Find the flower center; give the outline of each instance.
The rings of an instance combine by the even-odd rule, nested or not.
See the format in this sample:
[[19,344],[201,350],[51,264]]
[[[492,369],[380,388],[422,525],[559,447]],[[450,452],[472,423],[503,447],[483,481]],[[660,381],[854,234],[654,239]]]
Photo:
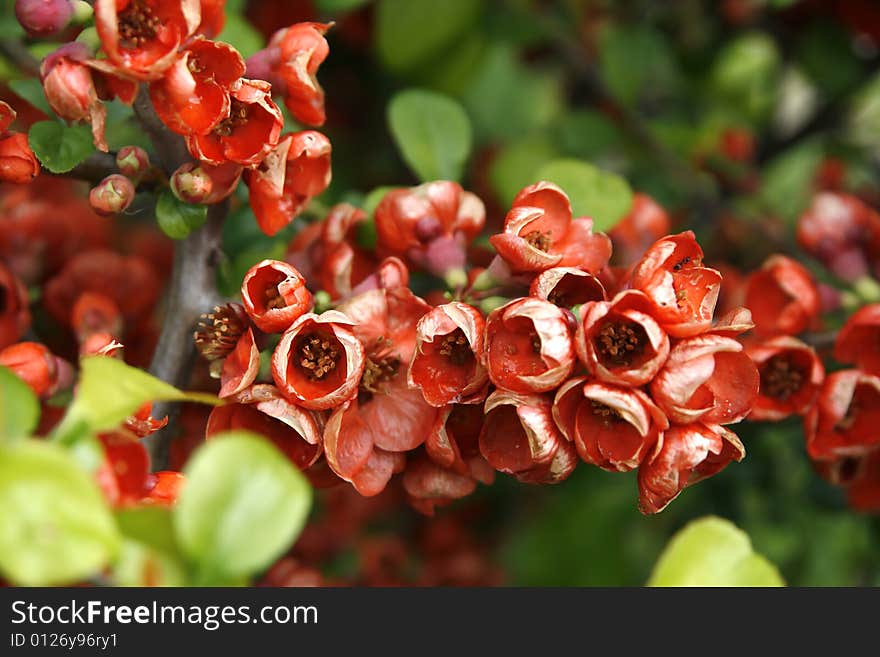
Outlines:
[[522,237],[526,240],[525,241],[535,248],[541,251],[548,252],[552,244],[550,232],[542,232],[537,230],[533,230]]
[[644,352],[647,336],[643,327],[636,323],[629,321],[612,321],[604,324],[594,338],[594,345],[600,358],[607,364],[618,366],[629,366],[633,364],[634,360]]
[[299,366],[305,371],[310,379],[319,381],[336,368],[340,357],[340,352],[332,342],[325,337],[315,334],[311,334],[301,338],[296,352]]
[[284,299],[281,295],[276,286],[271,286],[265,290],[264,295],[266,310],[285,308],[287,305]]
[[233,351],[239,339],[247,329],[247,324],[242,310],[235,304],[227,304],[223,306],[215,306],[212,313],[201,315],[200,321],[194,333],[194,341],[197,348],[204,358],[210,361],[223,359]]
[[761,370],[760,384],[761,392],[768,397],[785,401],[800,391],[803,386],[805,377],[803,372],[799,367],[783,356],[777,355],[770,358],[765,364]]
[[472,360],[474,356],[469,343],[462,330],[459,328],[442,338],[440,345],[439,353],[447,358],[454,365],[459,366],[464,365]]
[[248,104],[233,98],[231,101],[230,115],[216,126],[214,131],[217,135],[225,137],[231,135],[233,131],[247,121],[250,109]]
[[693,266],[697,266],[699,264],[690,257],[692,256],[686,256],[676,263],[673,267],[673,271],[679,272],[693,261]]
[[622,418],[618,411],[605,404],[594,400],[590,400],[591,410],[594,416],[598,417],[605,427],[610,427],[621,422]]
[[155,16],[151,8],[142,0],[132,0],[126,8],[118,14],[118,25],[119,43],[123,48],[132,49],[142,46],[146,42],[156,37],[157,30],[161,23],[159,17]]

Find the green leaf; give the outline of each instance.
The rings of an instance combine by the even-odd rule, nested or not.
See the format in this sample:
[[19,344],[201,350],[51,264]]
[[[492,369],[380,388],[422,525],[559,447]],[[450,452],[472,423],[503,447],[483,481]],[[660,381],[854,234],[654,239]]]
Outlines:
[[232,13],[232,14],[227,13],[226,21],[223,29],[217,40],[225,42],[234,46],[245,58],[249,57],[265,46],[265,40],[261,33],[239,14]]
[[193,230],[199,228],[205,223],[207,214],[207,206],[186,203],[177,198],[170,190],[164,190],[159,196],[156,206],[156,215],[159,226],[165,234],[174,239],[183,239]]
[[203,393],[185,393],[139,369],[127,365],[119,359],[103,356],[92,356],[81,359],[81,377],[74,400],[54,434],[55,439],[64,442],[72,442],[84,431],[95,433],[115,428],[147,402],[154,401],[191,401],[216,405],[221,403],[216,397]]
[[[392,186],[379,186],[370,191],[363,200],[361,206],[365,213],[371,218],[377,206],[388,192],[389,192],[396,188]],[[375,234],[373,237],[373,242],[375,245]],[[375,233],[375,227],[371,230]]]
[[422,90],[408,90],[395,95],[388,108],[388,122],[395,141],[406,163],[422,181],[444,180],[460,180],[471,146],[471,127],[467,115],[458,103],[440,94]]
[[748,586],[771,587],[784,586],[784,582],[775,567],[762,556],[754,553],[749,537],[729,521],[713,516],[708,516],[689,523],[671,539],[657,563],[649,581],[650,586]]
[[30,436],[36,427],[40,416],[40,406],[36,397],[28,386],[17,376],[7,368],[0,366],[0,443],[6,443]]
[[546,180],[556,183],[569,195],[575,217],[583,216],[592,217],[594,224],[594,231],[606,231],[613,227],[629,210],[632,204],[633,193],[627,182],[622,178],[609,172],[603,171],[592,165],[576,159],[559,159],[551,162],[541,168],[537,174],[536,180]]
[[117,552],[120,538],[111,513],[97,485],[76,463],[67,451],[53,444],[35,440],[30,440],[10,446],[0,446],[0,538],[0,572],[14,584],[29,586],[46,586],[72,584],[98,573]]
[[54,114],[46,98],[41,82],[35,78],[28,78],[24,79],[11,80],[8,85],[16,95],[25,100],[33,106],[49,116],[53,116]]
[[121,510],[115,513],[120,531],[124,538],[120,554],[114,564],[113,579],[115,584],[125,586],[184,585],[186,577],[182,557],[176,542],[171,511],[167,508],[148,506]]
[[155,506],[145,506],[119,510],[115,514],[120,531],[125,537],[151,547],[157,550],[174,554],[178,552],[171,511],[167,508]]
[[809,141],[790,148],[785,152],[773,159],[764,169],[759,197],[773,213],[793,223],[806,207],[812,194],[812,180],[823,156],[822,145],[815,141]]
[[268,441],[252,433],[236,431],[214,437],[196,452],[186,468],[187,483],[173,512],[178,542],[185,553],[196,565],[198,584],[220,583],[239,577],[253,574],[265,568],[288,549],[303,528],[311,503],[311,489],[304,476]]
[[446,47],[454,45],[460,36],[475,24],[482,10],[482,0],[445,0],[441,11],[433,0],[380,0],[376,9],[376,44],[380,57],[389,70],[399,73],[412,71],[432,59],[436,59]]
[[491,183],[496,194],[504,206],[509,206],[519,191],[524,187],[536,181],[536,175],[541,167],[558,156],[558,152],[548,138],[542,135],[534,135],[507,145],[500,150],[492,162],[489,173]]
[[746,119],[759,122],[767,119],[774,106],[781,72],[781,58],[774,41],[770,36],[760,32],[752,32],[741,35],[724,47],[717,57],[712,74],[713,100],[729,112],[738,114]]
[[94,152],[91,129],[84,125],[67,126],[57,121],[41,121],[32,125],[29,132],[29,144],[34,153],[43,165],[53,173],[64,173],[72,169]]
[[642,102],[653,104],[676,93],[679,80],[678,70],[669,46],[662,33],[647,25],[617,26],[603,30],[600,41],[600,66],[603,78],[608,84],[613,95],[627,106],[634,106]]

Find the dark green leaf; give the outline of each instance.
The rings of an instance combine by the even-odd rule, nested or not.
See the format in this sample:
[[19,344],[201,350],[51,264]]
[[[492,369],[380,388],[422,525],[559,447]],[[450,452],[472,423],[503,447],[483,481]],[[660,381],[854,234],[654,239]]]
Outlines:
[[72,169],[94,152],[91,130],[88,126],[82,125],[67,126],[57,121],[42,121],[32,125],[29,132],[29,144],[34,153],[43,165],[50,171],[54,173],[64,173]]
[[31,435],[36,427],[40,416],[40,404],[31,389],[18,377],[7,368],[0,366],[0,443],[8,443]]
[[360,7],[366,4],[369,0],[316,0],[316,6],[319,11],[330,13],[343,13],[351,11]]

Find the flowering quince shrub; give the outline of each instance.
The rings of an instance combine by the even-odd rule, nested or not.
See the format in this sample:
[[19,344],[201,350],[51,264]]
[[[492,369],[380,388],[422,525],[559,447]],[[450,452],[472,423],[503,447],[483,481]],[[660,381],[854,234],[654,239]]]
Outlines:
[[[880,512],[880,222],[876,198],[848,189],[833,158],[818,163],[808,202],[792,212],[791,249],[779,238],[756,250],[761,258],[727,256],[704,220],[669,211],[654,192],[633,192],[624,178],[577,157],[534,155],[531,140],[499,145],[513,133],[503,116],[523,93],[462,93],[404,89],[387,102],[388,133],[368,136],[377,156],[352,145],[368,118],[344,84],[321,86],[337,42],[359,56],[374,28],[378,57],[401,80],[417,79],[444,36],[428,48],[411,39],[396,0],[378,1],[374,27],[368,10],[353,8],[336,23],[328,10],[299,12],[283,3],[226,3],[214,0],[97,0],[87,3],[16,0],[13,36],[0,32],[0,50],[23,70],[0,94],[0,498],[0,578],[13,584],[111,583],[145,585],[496,584],[505,580],[474,528],[486,520],[464,502],[513,479],[519,500],[584,471],[629,483],[626,508],[658,515],[689,487],[737,466],[763,438],[749,426],[800,426],[804,453],[819,476],[843,490],[852,509]],[[779,573],[726,521],[708,517],[678,533],[655,569],[651,583],[781,583]],[[706,179],[719,194],[752,194],[763,144],[738,123],[700,136],[682,166],[695,170],[694,206],[703,208]],[[599,112],[559,122],[561,134],[614,119],[632,130],[639,98],[614,80]],[[537,96],[542,78],[492,44],[492,59],[474,88],[511,76]],[[355,175],[381,183],[385,141],[410,172],[396,184],[357,192]],[[420,514],[407,538],[367,530],[407,504]],[[699,559],[676,581],[676,565],[693,553],[725,555],[731,570],[721,573]],[[358,572],[327,580],[321,564],[357,552]],[[601,39],[609,71],[616,70],[626,38],[614,33]],[[641,33],[639,61],[662,58],[650,33]],[[737,221],[719,221],[721,239],[737,244]],[[659,140],[650,147],[665,162],[678,161]],[[760,98],[763,88],[724,90],[718,92]],[[321,504],[307,525],[314,488]],[[414,548],[421,556],[416,575],[409,559]],[[585,35],[599,30],[582,16]],[[452,90],[452,79],[427,86]]]

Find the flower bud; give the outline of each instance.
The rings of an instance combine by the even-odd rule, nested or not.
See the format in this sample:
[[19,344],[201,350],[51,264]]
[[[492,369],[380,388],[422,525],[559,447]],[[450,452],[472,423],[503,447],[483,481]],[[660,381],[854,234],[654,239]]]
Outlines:
[[15,14],[18,21],[30,37],[47,37],[56,34],[66,27],[72,18],[74,10],[70,0],[16,0],[15,7]]
[[20,184],[29,183],[40,174],[40,164],[29,145],[27,135],[23,133],[11,133],[4,137],[0,138],[0,181]]
[[203,203],[211,193],[213,185],[212,180],[202,168],[192,163],[188,163],[177,169],[171,177],[171,189],[175,196],[182,201],[197,204]]
[[116,158],[116,164],[122,174],[123,175],[133,180],[137,180],[145,174],[151,166],[148,154],[142,148],[135,146],[125,146],[118,151]]
[[102,215],[109,215],[122,212],[130,206],[135,194],[134,186],[130,180],[121,174],[111,174],[90,191],[89,198],[90,203],[95,212]]

